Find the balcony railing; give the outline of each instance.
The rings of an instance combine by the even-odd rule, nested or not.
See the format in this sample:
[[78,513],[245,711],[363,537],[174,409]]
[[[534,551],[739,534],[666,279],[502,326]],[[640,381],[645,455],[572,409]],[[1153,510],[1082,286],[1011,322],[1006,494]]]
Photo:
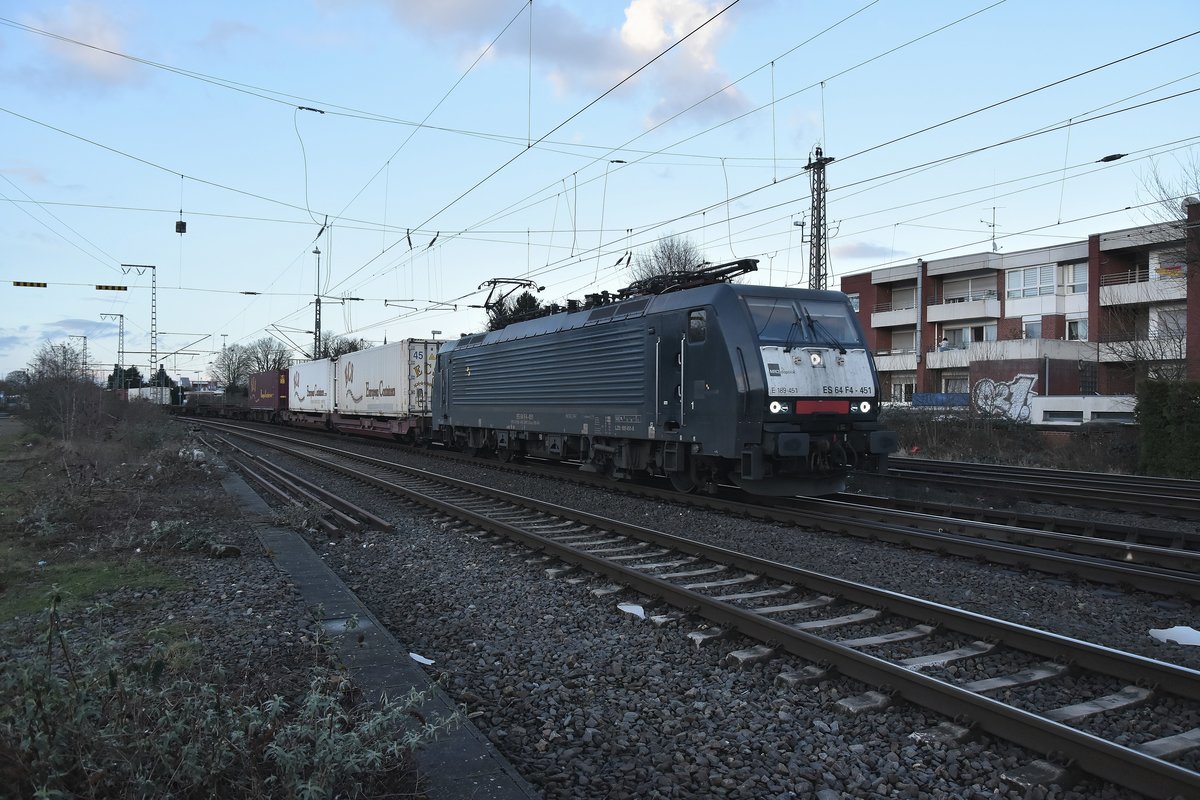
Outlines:
[[963,303],[981,300],[993,299],[997,299],[997,290],[984,290],[962,294],[955,293],[950,295],[936,296],[929,298],[928,305],[939,305],[955,303]]
[[894,311],[899,311],[915,309],[916,307],[915,303],[901,301],[901,303],[880,303],[875,305],[872,310],[873,313],[878,313]]
[[1148,267],[1140,267],[1128,271],[1101,275],[1099,279],[1100,286],[1107,286],[1122,285],[1145,282],[1149,281],[1149,271]]

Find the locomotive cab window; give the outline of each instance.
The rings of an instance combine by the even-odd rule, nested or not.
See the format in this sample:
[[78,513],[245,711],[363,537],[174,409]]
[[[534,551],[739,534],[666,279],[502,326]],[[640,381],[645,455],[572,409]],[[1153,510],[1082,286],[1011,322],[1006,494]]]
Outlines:
[[828,300],[797,300],[781,298],[745,296],[743,301],[750,315],[760,343],[793,346],[813,344],[819,345],[862,346],[861,339],[850,318],[851,311],[846,304]]
[[687,339],[689,343],[701,343],[705,341],[706,337],[706,312],[702,309],[689,311]]

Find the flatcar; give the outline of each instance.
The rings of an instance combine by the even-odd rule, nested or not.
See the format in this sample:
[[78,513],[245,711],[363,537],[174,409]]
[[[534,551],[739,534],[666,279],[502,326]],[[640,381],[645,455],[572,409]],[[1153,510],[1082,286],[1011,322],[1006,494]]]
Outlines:
[[756,260],[744,259],[624,292],[611,301],[515,323],[496,331],[466,336],[440,348],[433,376],[433,430],[445,444],[508,458],[536,457],[579,461],[582,469],[624,479],[644,475],[666,476],[680,491],[711,490],[727,482],[759,495],[823,495],[843,490],[850,468],[884,469],[898,438],[879,424],[880,386],[872,355],[846,296],[841,293],[732,283],[733,276],[755,270]]

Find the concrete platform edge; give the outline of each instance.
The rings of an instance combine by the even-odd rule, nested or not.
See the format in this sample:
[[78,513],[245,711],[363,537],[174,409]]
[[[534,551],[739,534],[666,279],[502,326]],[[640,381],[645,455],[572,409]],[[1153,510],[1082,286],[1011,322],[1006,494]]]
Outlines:
[[[424,709],[443,712],[456,706],[410,657],[409,652],[379,621],[297,533],[260,523],[255,524],[255,534],[276,565],[290,576],[309,608],[320,608],[321,621],[329,634],[336,655],[348,668],[351,680],[369,697],[400,696],[415,688],[430,695]],[[542,797],[469,720],[463,720],[457,728],[417,751],[414,757],[427,785],[426,796],[432,800],[528,800]],[[221,483],[249,517],[263,514],[268,505],[237,473],[229,472]],[[355,616],[358,626],[346,631],[345,622]]]

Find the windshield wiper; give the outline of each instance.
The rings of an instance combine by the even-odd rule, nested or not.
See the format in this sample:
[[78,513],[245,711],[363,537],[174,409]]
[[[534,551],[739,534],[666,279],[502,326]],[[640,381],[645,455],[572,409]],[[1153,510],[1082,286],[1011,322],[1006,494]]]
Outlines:
[[820,343],[835,349],[843,356],[847,352],[845,348],[830,332],[821,322],[811,316],[806,307],[801,306],[801,310],[805,318],[810,329],[814,335],[822,339]]
[[[785,338],[783,351],[786,353],[790,353],[794,347],[793,342],[794,334],[799,333],[800,323],[799,317],[790,324],[787,336]],[[797,340],[802,341],[802,339]]]

